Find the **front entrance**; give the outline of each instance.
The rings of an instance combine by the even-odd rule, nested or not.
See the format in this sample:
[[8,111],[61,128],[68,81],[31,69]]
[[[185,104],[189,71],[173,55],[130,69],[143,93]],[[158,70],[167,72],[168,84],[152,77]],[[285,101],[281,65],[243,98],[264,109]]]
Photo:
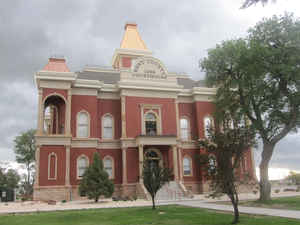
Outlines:
[[160,150],[153,148],[151,148],[146,150],[144,156],[144,160],[149,160],[151,164],[151,166],[162,166],[163,164],[163,158],[161,153]]

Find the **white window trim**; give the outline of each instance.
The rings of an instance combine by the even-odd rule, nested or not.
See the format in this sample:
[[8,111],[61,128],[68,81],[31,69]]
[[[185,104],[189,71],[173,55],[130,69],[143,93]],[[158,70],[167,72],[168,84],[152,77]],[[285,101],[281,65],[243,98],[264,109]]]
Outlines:
[[[152,113],[156,116],[157,130],[157,135],[162,135],[162,131],[161,114],[161,106],[153,105],[145,105],[141,104],[141,125],[142,135],[146,135],[145,118],[145,117],[148,113]],[[154,109],[158,110],[158,113],[154,111]],[[143,112],[146,111],[145,113]]]
[[112,177],[109,177],[109,179],[115,179],[115,170],[114,166],[115,168],[114,164],[115,166],[114,159],[112,156],[108,155],[106,155],[103,159],[103,165],[105,170],[104,162],[106,159],[110,159],[112,163]]
[[76,177],[79,181],[80,180],[83,178],[79,176],[79,166],[78,168],[79,163],[78,163],[81,158],[85,158],[87,161],[87,167],[89,167],[89,159],[86,155],[82,154],[81,155],[77,157],[76,164]]
[[205,123],[205,119],[208,118],[211,120],[212,126],[213,128],[214,126],[214,120],[212,116],[208,114],[204,116],[203,119],[203,134],[204,138],[207,138],[206,131],[207,133]]
[[[57,157],[56,153],[53,152],[49,154],[48,157],[48,180],[56,180],[57,178]],[[55,158],[55,163],[54,167],[55,165],[54,172],[54,177],[50,177],[51,171],[51,157],[54,156]]]
[[[193,166],[192,157],[189,155],[184,155],[184,157],[182,159],[182,166],[183,164],[182,168],[182,172],[184,177],[192,177],[193,175]],[[190,164],[190,174],[186,175],[184,173],[184,160],[185,158],[189,160]]]
[[[180,117],[179,121],[180,127],[180,139],[183,141],[190,141],[191,139],[191,130],[190,121],[189,117],[185,116],[181,116],[183,117]],[[182,119],[186,119],[187,121],[187,126],[188,124],[187,129],[188,134],[187,139],[183,139],[182,135],[182,131],[181,122]]]
[[[115,126],[114,117],[111,115],[113,114],[108,113],[104,114],[101,118],[101,138],[104,140],[114,140],[115,138]],[[104,125],[103,121],[104,117],[107,117],[105,116],[110,116],[112,120],[112,138],[105,138],[103,137],[104,131]]]
[[[90,115],[86,110],[82,110],[78,112],[76,118],[76,138],[84,139],[85,138],[89,138],[90,136]],[[79,117],[80,113],[86,113],[87,115],[88,123],[88,127],[87,129],[88,133],[87,137],[79,137],[79,132],[78,125]]]

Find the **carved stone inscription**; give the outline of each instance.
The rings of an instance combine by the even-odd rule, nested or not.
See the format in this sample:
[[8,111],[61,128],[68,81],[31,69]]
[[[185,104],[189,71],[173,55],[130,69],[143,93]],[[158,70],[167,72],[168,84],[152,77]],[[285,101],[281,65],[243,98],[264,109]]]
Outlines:
[[137,61],[133,68],[133,72],[132,76],[136,78],[155,79],[167,79],[166,71],[159,61],[152,58],[142,58],[138,60]]

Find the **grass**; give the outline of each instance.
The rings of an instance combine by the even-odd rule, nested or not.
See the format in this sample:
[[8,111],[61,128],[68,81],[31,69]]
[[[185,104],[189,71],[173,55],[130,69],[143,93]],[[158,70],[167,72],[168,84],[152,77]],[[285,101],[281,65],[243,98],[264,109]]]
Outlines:
[[[150,207],[126,208],[100,209],[54,212],[28,214],[6,215],[0,216],[0,224],[3,225],[78,225],[147,225],[153,224],[158,225],[190,225],[194,224],[201,225],[226,225],[231,223],[233,219],[232,214],[217,212],[204,209],[186,207],[185,206],[161,206],[156,210],[153,211]],[[241,220],[240,225],[291,225],[300,225],[300,220],[281,218],[276,217],[256,216],[242,215],[240,219]]]
[[268,208],[283,209],[296,210],[300,210],[300,196],[294,196],[292,197],[287,197],[273,198],[272,200],[268,201],[261,202],[256,200],[257,201],[241,201],[239,205],[242,206],[259,207]]

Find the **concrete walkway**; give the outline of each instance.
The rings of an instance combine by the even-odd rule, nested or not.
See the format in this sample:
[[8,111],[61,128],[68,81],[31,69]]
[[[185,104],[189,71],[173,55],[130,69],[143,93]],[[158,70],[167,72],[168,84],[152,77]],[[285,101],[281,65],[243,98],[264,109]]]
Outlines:
[[[239,206],[239,210],[241,214],[242,213],[258,215],[275,216],[289,218],[300,219],[300,211],[296,210],[289,210],[273,209],[265,208],[251,207]],[[233,208],[232,205],[222,205],[216,204],[209,202],[205,202],[197,200],[193,201],[182,201],[176,202],[177,205],[181,205],[185,206],[203,208],[216,210],[233,212]]]

